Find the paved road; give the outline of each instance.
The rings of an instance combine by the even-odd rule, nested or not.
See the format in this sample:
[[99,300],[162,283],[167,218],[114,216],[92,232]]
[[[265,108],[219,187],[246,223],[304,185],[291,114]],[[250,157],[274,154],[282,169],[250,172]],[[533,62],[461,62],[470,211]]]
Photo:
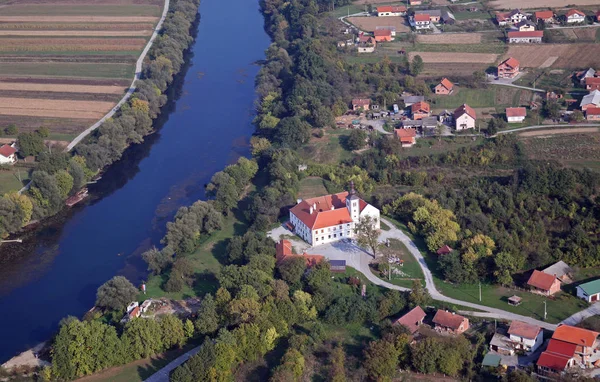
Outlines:
[[139,80],[141,75],[143,62],[147,54],[161,29],[168,12],[170,4],[170,0],[165,0],[163,12],[159,21],[151,37],[137,61],[134,78],[129,88],[126,93],[116,106],[111,109],[111,111],[93,125],[84,131],[79,135],[68,145],[66,150],[69,151],[73,149],[78,143],[104,123],[107,119],[111,118],[121,107],[124,103],[128,101],[133,94],[136,88],[136,81]]
[[540,125],[538,125],[518,128],[509,130],[505,130],[497,133],[496,136],[499,135],[511,133],[521,131],[534,129],[549,128],[560,127],[567,128],[590,127],[600,127],[600,124],[596,123],[597,124],[591,123],[587,123],[569,124],[566,123],[562,124]]
[[180,356],[149,377],[145,382],[169,382],[169,374],[176,368],[182,364],[194,355],[200,351],[201,345],[196,347]]
[[593,304],[584,310],[578,312],[567,318],[560,323],[570,325],[575,325],[579,323],[585,319],[595,315],[600,315],[600,302],[598,302]]

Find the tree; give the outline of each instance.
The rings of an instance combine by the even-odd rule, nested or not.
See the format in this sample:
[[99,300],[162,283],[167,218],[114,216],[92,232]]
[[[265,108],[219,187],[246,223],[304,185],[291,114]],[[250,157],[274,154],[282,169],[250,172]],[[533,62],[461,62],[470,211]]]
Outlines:
[[165,345],[163,342],[163,333],[159,322],[151,319],[138,319],[129,320],[125,326],[122,338],[123,343],[126,349],[128,355],[134,359],[146,358],[160,352],[165,349]]
[[409,295],[409,304],[411,308],[418,306],[427,306],[431,302],[431,298],[426,288],[422,285],[420,280],[413,280],[411,291]]
[[355,235],[358,245],[362,247],[367,247],[373,252],[373,256],[376,257],[378,252],[379,244],[378,240],[380,231],[377,227],[377,218],[373,218],[371,215],[366,215],[359,220],[355,225]]
[[276,133],[276,139],[284,146],[296,149],[306,142],[310,139],[311,129],[310,125],[295,115],[294,117],[287,117],[282,119],[279,124]]
[[585,119],[583,113],[579,110],[574,110],[569,119],[575,122],[581,122]]
[[305,260],[301,257],[291,257],[279,263],[277,266],[278,271],[282,279],[292,286],[299,285],[300,281],[306,270],[306,264]]
[[175,346],[181,347],[185,344],[186,340],[186,334],[184,330],[184,325],[182,321],[174,315],[168,314],[162,317],[160,321],[160,326],[162,334],[162,342],[165,348],[169,349]]
[[361,149],[365,146],[367,137],[367,133],[364,130],[360,129],[354,129],[350,134],[347,140],[347,145],[350,150],[357,150]]
[[30,198],[24,194],[20,194],[15,191],[8,193],[4,195],[5,198],[13,202],[19,208],[23,215],[22,224],[23,225],[27,224],[30,220],[32,216],[33,210],[33,204]]
[[543,106],[542,111],[545,117],[555,120],[559,119],[560,115],[560,109],[558,104],[556,100],[553,100],[549,99],[551,100],[545,100]]
[[422,58],[420,55],[416,55],[413,59],[411,63],[410,68],[411,75],[415,76],[415,77],[419,75],[422,72],[424,65]]
[[173,257],[174,253],[171,247],[167,246],[160,250],[154,247],[142,253],[142,258],[148,265],[148,270],[152,272],[153,275],[158,275],[164,272],[173,262]]
[[97,306],[114,310],[123,310],[130,302],[135,300],[138,294],[138,289],[123,276],[115,276],[102,285],[98,288],[96,301],[95,305]]
[[281,363],[275,370],[273,375],[271,379],[272,382],[287,381],[299,381],[304,371],[305,364],[305,360],[301,353],[297,349],[288,348],[282,359]]
[[36,156],[45,151],[45,148],[43,138],[39,135],[35,133],[20,133],[17,138],[17,143],[19,147],[19,151],[21,156]]
[[54,176],[56,180],[56,183],[59,189],[60,195],[64,200],[68,196],[71,191],[73,187],[74,181],[72,176],[65,170],[59,170]]
[[219,327],[219,316],[217,310],[217,305],[211,293],[205,294],[205,296],[200,305],[198,312],[198,318],[195,322],[195,326],[199,333],[204,335],[211,334],[217,331]]
[[335,382],[346,382],[345,363],[345,353],[342,346],[339,343],[333,350],[331,354],[331,364],[329,374],[330,381]]
[[5,130],[6,134],[12,136],[16,136],[19,132],[19,130],[17,126],[13,124],[10,124]]
[[499,130],[504,128],[508,125],[507,124],[505,120],[501,118],[492,118],[488,123],[487,130],[487,134],[488,136],[492,136],[496,134]]
[[383,340],[371,341],[364,352],[364,366],[370,378],[377,381],[391,381],[395,374],[398,366],[398,362],[399,352],[393,343]]
[[39,136],[43,138],[48,138],[50,134],[50,132],[49,128],[45,127],[42,126],[36,131]]

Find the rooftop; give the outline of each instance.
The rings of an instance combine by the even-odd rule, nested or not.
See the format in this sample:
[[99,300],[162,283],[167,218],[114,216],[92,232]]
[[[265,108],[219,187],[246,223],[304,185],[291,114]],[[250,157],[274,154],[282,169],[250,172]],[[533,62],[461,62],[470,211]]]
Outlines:
[[510,57],[508,58],[502,62],[501,63],[499,66],[502,65],[506,65],[512,68],[517,68],[519,65],[519,61],[516,59],[512,57]]
[[453,88],[454,84],[446,78],[443,78],[439,83],[447,89],[449,89],[449,90]]
[[448,254],[452,252],[453,250],[452,248],[447,245],[444,245],[437,250],[437,254],[440,255]]
[[578,285],[578,287],[582,289],[588,296],[591,295],[595,294],[600,293],[600,279],[598,279],[582,284]]
[[555,339],[550,339],[546,351],[552,353],[558,354],[570,358],[574,356],[577,346],[576,344],[566,342]]
[[373,32],[374,34],[374,36],[382,36],[391,37],[391,30],[389,29],[378,29]]
[[580,11],[575,9],[571,9],[566,13],[566,17],[569,17],[574,15],[585,16],[585,13],[584,13]]
[[414,308],[395,322],[404,326],[409,330],[411,334],[416,332],[418,329],[418,323],[424,319],[426,315],[420,306],[417,306]]
[[589,104],[593,104],[597,106],[600,106],[600,91],[598,90],[594,90],[587,95],[583,97],[582,102],[581,100],[580,106],[588,105]]
[[586,115],[600,115],[600,107],[591,107],[586,110]]
[[430,110],[430,106],[427,102],[421,101],[420,101],[411,105],[411,110],[412,112],[419,111],[424,111],[428,113]]
[[476,113],[474,109],[469,106],[465,104],[463,104],[463,105],[457,108],[454,112],[454,117],[455,119],[463,115],[464,114],[466,114],[470,116],[474,119],[476,119]]
[[506,108],[506,113],[507,117],[526,117],[526,111],[525,107],[508,107],[510,108]]
[[430,15],[428,14],[415,14],[414,17],[414,21],[419,22],[431,21],[430,20]]
[[533,14],[536,18],[547,19],[554,17],[554,15],[553,11],[547,10],[549,11],[537,11]]
[[0,155],[4,157],[8,157],[16,153],[18,151],[13,147],[12,147],[9,145],[4,145],[0,147]]
[[556,277],[537,270],[534,270],[527,283],[529,285],[542,290],[549,291],[553,284],[556,279]]
[[556,354],[548,352],[543,352],[539,358],[537,362],[537,366],[545,367],[554,370],[561,371],[565,370],[570,359],[570,358]]
[[443,310],[438,310],[435,315],[433,321],[436,324],[453,329],[454,330],[458,329],[460,326],[466,319],[462,316]]
[[[348,191],[340,193],[307,199],[300,202],[296,206],[292,207],[290,211],[310,229],[317,229],[329,227],[339,224],[349,223],[353,222],[346,206],[346,199]],[[361,211],[366,207],[367,203],[360,199],[359,208]]]
[[[573,273],[573,269],[569,267],[566,263],[562,261],[558,261],[558,262],[550,266],[543,270],[543,272],[547,274],[554,275],[559,278],[566,275],[571,274]],[[589,108],[588,111],[590,110]]]
[[411,128],[407,128],[405,129],[394,129],[394,131],[397,137],[401,138],[404,137],[416,137],[416,129]]
[[512,321],[508,331],[509,334],[528,339],[535,339],[541,330],[541,327],[523,322],[519,321]]
[[589,330],[581,328],[571,326],[567,325],[560,325],[555,331],[551,338],[574,344],[581,345],[588,347],[592,347],[599,333]]
[[370,103],[370,99],[356,98],[357,99],[353,99],[352,102],[353,105],[369,105]]
[[526,38],[530,38],[534,37],[541,38],[543,37],[543,31],[510,31],[512,32],[508,32],[508,37],[511,38],[517,38],[521,37]]

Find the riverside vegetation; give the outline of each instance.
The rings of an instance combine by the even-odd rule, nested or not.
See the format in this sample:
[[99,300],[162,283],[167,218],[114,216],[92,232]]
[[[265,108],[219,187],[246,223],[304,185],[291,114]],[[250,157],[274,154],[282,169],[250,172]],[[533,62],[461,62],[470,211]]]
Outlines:
[[[500,376],[496,370],[481,370],[479,366],[494,326],[478,325],[471,333],[451,340],[432,336],[412,346],[404,328],[390,325],[390,319],[413,307],[433,304],[426,290],[416,280],[409,294],[380,289],[352,271],[332,277],[327,262],[307,270],[304,261],[274,262],[274,242],[264,235],[295,201],[303,176],[321,176],[329,192],[340,191],[351,179],[360,193],[385,213],[405,222],[411,231],[424,239],[426,250],[433,251],[445,243],[458,250],[440,262],[439,276],[457,283],[478,281],[512,285],[521,273],[560,258],[579,268],[600,266],[598,173],[562,168],[558,164],[528,160],[515,137],[503,136],[439,154],[413,156],[392,139],[371,135],[368,150],[344,162],[326,166],[300,157],[298,150],[324,129],[334,128],[334,117],[345,112],[352,95],[371,92],[391,105],[404,89],[420,94],[428,91],[407,62],[393,63],[385,59],[375,64],[352,64],[341,61],[335,46],[335,24],[328,14],[330,1],[298,0],[262,0],[261,7],[265,16],[265,27],[273,40],[257,79],[258,105],[255,136],[251,139],[253,159],[243,159],[214,176],[208,188],[211,198],[180,210],[168,228],[161,247],[143,254],[152,274],[167,276],[164,290],[179,290],[187,283],[198,282],[188,263],[194,251],[229,219],[241,197],[247,230],[244,234],[230,237],[215,278],[215,293],[204,293],[197,320],[170,324],[138,319],[122,327],[109,318],[114,307],[106,306],[106,315],[64,324],[60,333],[83,328],[105,332],[115,347],[127,353],[119,362],[178,346],[191,338],[202,343],[200,352],[170,374],[173,382],[251,380],[298,381],[303,379],[392,381],[400,368],[426,373],[439,372],[466,380],[483,381],[500,378],[507,381],[532,381],[528,373],[516,370]],[[76,370],[82,358],[67,351],[79,336],[58,335],[53,351],[61,366],[53,366],[53,378],[68,379],[74,369],[81,375],[109,366],[111,362]],[[176,330],[178,342],[165,341],[164,334]],[[147,327],[133,340],[131,326]],[[360,283],[367,284],[366,298],[360,297]],[[298,164],[306,160],[309,169],[300,173]],[[247,196],[253,178],[259,187]],[[97,343],[93,351],[104,352]],[[336,0],[335,6],[347,4]]]

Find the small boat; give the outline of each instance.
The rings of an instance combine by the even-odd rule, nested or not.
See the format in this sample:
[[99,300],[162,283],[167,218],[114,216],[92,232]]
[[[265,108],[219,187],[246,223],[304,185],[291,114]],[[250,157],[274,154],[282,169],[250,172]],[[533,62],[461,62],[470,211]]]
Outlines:
[[71,207],[80,202],[88,196],[88,190],[87,188],[83,188],[74,195],[68,198],[65,202],[65,204],[69,207]]

